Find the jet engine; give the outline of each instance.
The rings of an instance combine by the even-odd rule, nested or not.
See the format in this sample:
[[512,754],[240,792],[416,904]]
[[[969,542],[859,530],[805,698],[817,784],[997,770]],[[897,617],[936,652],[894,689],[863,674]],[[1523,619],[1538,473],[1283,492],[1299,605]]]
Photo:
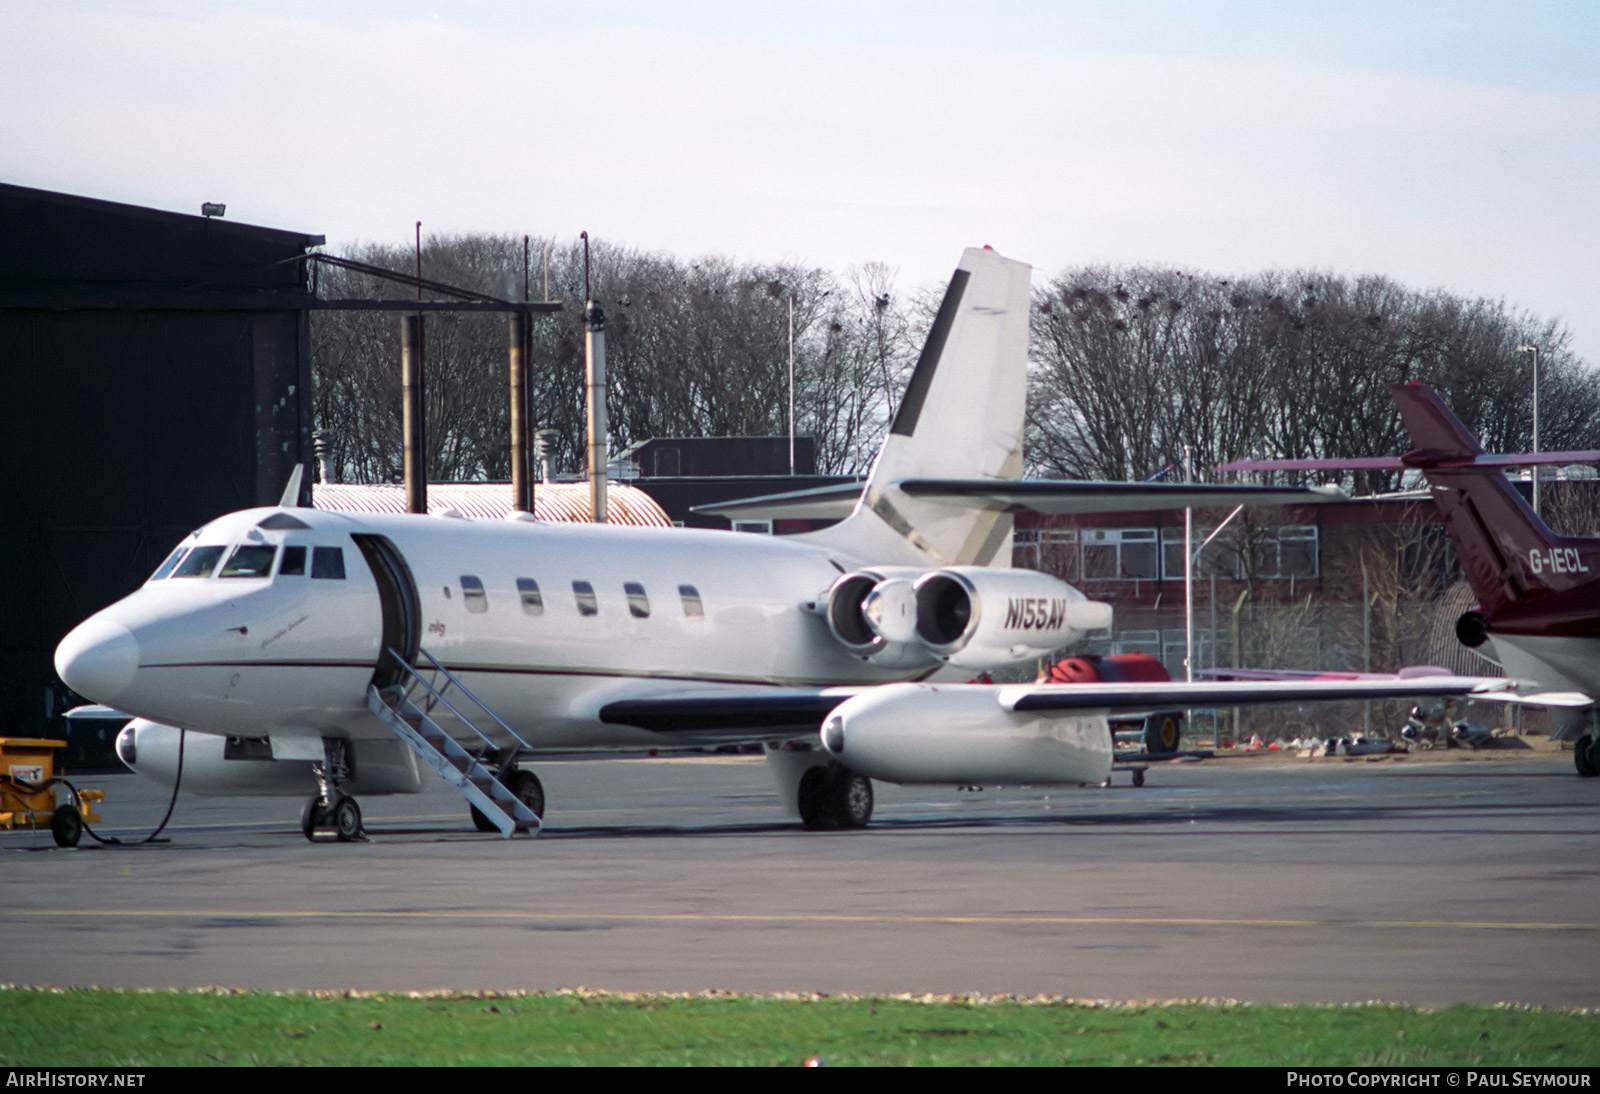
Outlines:
[[1108,628],[1113,620],[1110,604],[1088,600],[1081,592],[1056,578],[1032,570],[955,567],[928,573],[916,582],[916,634],[926,648],[942,660],[961,667],[981,668],[1039,657],[1067,645],[1091,631]]
[[826,618],[834,637],[854,654],[885,668],[902,669],[947,663],[962,668],[982,670],[1039,657],[1064,646],[1091,631],[1110,627],[1112,616],[1110,605],[1086,599],[1077,589],[1051,576],[1030,570],[955,567],[932,571],[898,568],[852,571],[837,578],[826,595]]
[[914,668],[937,664],[939,660],[917,640],[915,580],[925,572],[914,568],[883,567],[872,570],[853,571],[842,575],[830,586],[825,598],[827,623],[834,637],[853,654],[876,665],[891,669]]
[[892,684],[855,696],[836,708],[823,723],[821,739],[826,751],[841,764],[868,777],[896,783],[977,785],[1094,784],[1107,778],[1112,764],[1112,742],[1104,713],[1088,712],[1047,717],[1009,711],[1001,702],[1002,687],[963,685]]
[[[319,789],[310,760],[274,758],[274,745],[281,755],[284,741],[191,731],[184,735],[181,780],[181,790],[207,796],[307,796]],[[398,739],[354,741],[346,749],[353,773],[347,785],[349,792],[365,794],[418,793],[421,784],[412,753]],[[180,729],[144,719],[133,719],[119,734],[115,743],[118,756],[132,771],[170,788],[178,777]],[[300,755],[308,743],[320,752],[320,743],[295,739]]]

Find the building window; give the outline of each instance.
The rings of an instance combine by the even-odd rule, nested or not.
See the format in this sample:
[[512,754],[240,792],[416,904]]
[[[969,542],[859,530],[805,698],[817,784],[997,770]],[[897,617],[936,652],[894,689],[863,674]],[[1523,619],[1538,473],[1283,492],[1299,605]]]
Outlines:
[[1153,579],[1158,576],[1159,566],[1156,529],[1084,529],[1081,534],[1083,558],[1082,574],[1083,580],[1104,579]]
[[1314,526],[1284,526],[1270,529],[1249,545],[1252,576],[1263,578],[1314,578],[1318,576],[1318,529]]
[[[1207,545],[1195,562],[1194,577],[1199,578],[1213,576],[1231,578],[1238,576],[1236,552],[1225,535]],[[1163,577],[1170,580],[1182,580],[1184,576],[1184,531],[1181,525],[1162,529]],[[1196,525],[1192,533],[1192,545],[1197,552],[1215,528]]]

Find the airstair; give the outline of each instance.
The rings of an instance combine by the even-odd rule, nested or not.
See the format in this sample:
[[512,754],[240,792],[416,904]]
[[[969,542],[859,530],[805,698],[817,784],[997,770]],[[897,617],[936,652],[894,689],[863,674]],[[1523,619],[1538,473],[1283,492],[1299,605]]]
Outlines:
[[[542,819],[501,780],[500,773],[469,751],[441,723],[442,719],[466,728],[463,737],[476,736],[483,744],[484,756],[530,748],[529,744],[481,702],[458,679],[425,649],[418,652],[432,667],[419,669],[391,648],[390,653],[401,669],[401,681],[387,687],[369,686],[368,708],[425,762],[448,781],[507,838],[519,831],[539,832]],[[487,734],[459,708],[471,704],[498,727],[499,736]]]

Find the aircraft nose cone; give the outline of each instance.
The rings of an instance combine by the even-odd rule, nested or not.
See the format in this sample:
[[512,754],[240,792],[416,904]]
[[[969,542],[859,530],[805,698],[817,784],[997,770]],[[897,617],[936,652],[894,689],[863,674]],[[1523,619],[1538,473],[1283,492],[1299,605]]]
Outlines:
[[101,703],[114,706],[117,699],[131,684],[139,664],[139,645],[133,634],[122,625],[97,617],[92,617],[70,632],[58,647],[55,656],[55,666],[62,680],[75,692]]

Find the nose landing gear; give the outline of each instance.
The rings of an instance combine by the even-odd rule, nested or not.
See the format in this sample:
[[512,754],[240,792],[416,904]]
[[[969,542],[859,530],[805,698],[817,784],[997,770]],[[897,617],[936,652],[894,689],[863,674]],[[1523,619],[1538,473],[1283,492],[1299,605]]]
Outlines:
[[320,789],[306,803],[301,816],[301,829],[307,840],[315,842],[320,833],[331,832],[340,843],[365,840],[360,808],[355,799],[343,793],[339,786],[350,778],[350,769],[346,759],[345,741],[335,738],[323,738],[325,761],[313,767]]

